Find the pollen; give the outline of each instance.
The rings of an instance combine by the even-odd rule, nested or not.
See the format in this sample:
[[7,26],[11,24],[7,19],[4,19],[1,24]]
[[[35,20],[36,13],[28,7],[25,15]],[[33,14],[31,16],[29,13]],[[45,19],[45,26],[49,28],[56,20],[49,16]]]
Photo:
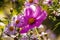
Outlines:
[[9,28],[10,31],[13,31],[14,29],[13,25],[12,27],[11,25]]
[[19,28],[19,31],[23,30],[21,29],[23,28]]
[[29,3],[33,3],[33,0],[29,0]]
[[16,20],[16,24],[20,23],[19,22],[19,20]]
[[34,18],[30,18],[28,21],[29,24],[33,24],[35,21],[35,19]]

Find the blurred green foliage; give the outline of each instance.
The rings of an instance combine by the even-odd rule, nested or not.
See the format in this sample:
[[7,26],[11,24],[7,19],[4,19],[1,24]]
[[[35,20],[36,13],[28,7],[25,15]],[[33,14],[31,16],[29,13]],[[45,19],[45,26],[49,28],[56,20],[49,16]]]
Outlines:
[[14,9],[16,9],[18,13],[20,13],[22,9],[22,6],[24,6],[24,1],[23,0],[19,0],[15,2],[16,6],[16,8]]
[[5,0],[0,0],[0,7],[3,7],[4,1]]
[[[59,12],[56,10],[60,8],[59,0],[58,2],[58,0],[54,0],[52,4],[52,5],[49,6],[45,5],[44,6],[42,5],[45,10],[47,10],[48,14],[48,15],[47,19],[42,23],[48,26],[48,28],[49,28],[55,33],[58,35],[60,34],[60,26],[59,28],[60,24],[60,18],[57,17],[60,17],[60,16],[55,16],[57,15],[53,14],[53,11]],[[58,14],[58,13],[57,12],[57,14]]]

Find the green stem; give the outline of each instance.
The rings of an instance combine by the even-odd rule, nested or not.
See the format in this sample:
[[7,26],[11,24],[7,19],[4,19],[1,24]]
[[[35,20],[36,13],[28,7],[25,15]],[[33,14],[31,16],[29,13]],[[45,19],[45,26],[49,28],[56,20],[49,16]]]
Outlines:
[[37,33],[39,40],[41,40],[40,36],[38,34],[39,34],[37,29],[35,28],[36,33]]
[[58,26],[60,23],[60,22],[56,24],[54,29],[51,31],[55,31],[58,27]]

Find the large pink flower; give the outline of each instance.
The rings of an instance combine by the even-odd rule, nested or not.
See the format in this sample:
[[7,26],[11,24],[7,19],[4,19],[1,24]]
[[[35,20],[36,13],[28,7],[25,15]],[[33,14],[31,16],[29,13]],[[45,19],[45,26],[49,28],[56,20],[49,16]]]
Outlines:
[[24,17],[24,22],[26,26],[23,27],[21,31],[20,29],[20,33],[25,33],[29,31],[31,29],[35,27],[39,27],[40,24],[46,19],[47,15],[46,11],[42,10],[40,6],[36,6],[36,10],[34,11],[35,10],[31,10],[33,9],[29,7],[25,10]]

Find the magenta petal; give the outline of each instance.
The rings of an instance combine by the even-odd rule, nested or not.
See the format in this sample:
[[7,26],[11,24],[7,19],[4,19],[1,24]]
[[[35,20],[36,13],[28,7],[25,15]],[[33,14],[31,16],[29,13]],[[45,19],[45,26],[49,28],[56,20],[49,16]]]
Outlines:
[[37,17],[41,15],[42,14],[42,10],[40,6],[36,6],[36,10],[34,14],[32,15],[35,17]]
[[42,20],[37,20],[36,25],[35,23],[36,27],[38,27],[42,24],[43,20],[41,19]]
[[39,0],[33,0],[35,1],[33,2],[38,4],[39,2]]
[[26,33],[30,30],[29,25],[27,28],[27,26],[23,28],[20,32],[21,33]]
[[29,16],[33,14],[33,10],[30,8],[28,8],[26,9],[24,14],[26,15],[24,16]]
[[36,26],[38,27],[47,17],[47,13],[45,12],[44,12],[39,16],[41,17],[37,19]]
[[27,26],[20,31],[20,33],[26,33],[31,29],[35,27],[35,25],[31,25]]
[[46,11],[42,11],[42,14],[35,19],[39,20],[38,19],[42,20],[46,19],[47,15]]
[[21,29],[20,33],[27,33],[29,29],[27,28],[22,30]]

